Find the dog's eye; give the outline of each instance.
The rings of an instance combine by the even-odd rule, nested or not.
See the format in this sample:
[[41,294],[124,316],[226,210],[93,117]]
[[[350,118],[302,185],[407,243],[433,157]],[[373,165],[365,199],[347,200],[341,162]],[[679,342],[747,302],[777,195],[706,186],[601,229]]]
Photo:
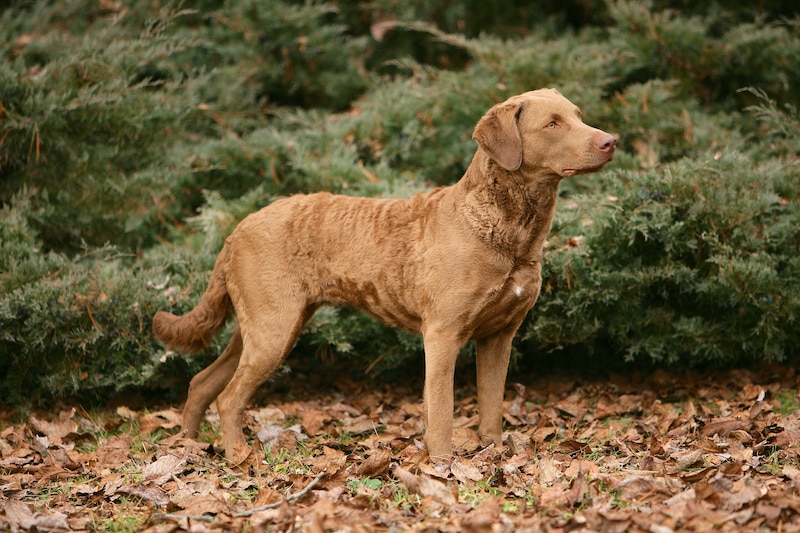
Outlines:
[[557,125],[558,124],[554,121],[552,121],[547,124],[546,128],[550,128],[551,129],[556,127]]

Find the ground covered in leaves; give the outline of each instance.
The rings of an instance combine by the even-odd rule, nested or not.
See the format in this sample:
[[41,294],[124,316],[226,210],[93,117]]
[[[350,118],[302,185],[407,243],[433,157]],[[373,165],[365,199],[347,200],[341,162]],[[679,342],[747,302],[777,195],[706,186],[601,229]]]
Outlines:
[[547,376],[507,386],[504,446],[484,445],[476,435],[476,397],[469,383],[458,387],[454,461],[433,465],[422,448],[420,384],[378,384],[371,380],[333,379],[329,386],[310,386],[298,375],[290,390],[265,391],[246,417],[256,447],[249,464],[231,468],[214,449],[220,424],[212,405],[198,442],[175,437],[180,417],[178,409],[146,410],[122,406],[101,413],[69,408],[25,417],[4,413],[0,435],[0,529],[51,531],[213,531],[250,528],[283,531],[652,531],[800,531],[800,422],[798,396],[800,377],[789,367],[757,371],[710,372],[698,375],[687,372],[584,378]]

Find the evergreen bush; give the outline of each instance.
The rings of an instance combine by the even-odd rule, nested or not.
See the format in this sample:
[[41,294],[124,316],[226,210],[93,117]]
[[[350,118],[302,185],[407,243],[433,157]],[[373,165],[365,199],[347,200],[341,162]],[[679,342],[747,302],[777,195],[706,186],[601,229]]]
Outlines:
[[[722,2],[710,10],[682,1],[545,2],[535,10],[524,1],[492,6],[474,0],[394,2],[198,2],[186,8],[77,1],[25,3],[0,13],[0,377],[2,401],[17,404],[76,394],[99,399],[127,387],[181,392],[187,379],[220,351],[227,339],[221,334],[206,353],[178,357],[167,353],[150,335],[150,319],[158,308],[184,313],[196,304],[223,240],[241,218],[280,196],[321,190],[371,196],[405,196],[459,179],[475,151],[471,131],[484,110],[511,94],[553,85],[582,107],[587,122],[620,135],[618,156],[603,173],[565,180],[546,256],[542,297],[521,330],[516,352],[527,359],[547,351],[666,364],[733,363],[796,359],[800,293],[799,62],[798,19],[791,5],[780,2],[753,6]],[[318,357],[351,357],[358,368],[375,373],[409,361],[420,365],[421,339],[381,325],[350,309],[323,309],[310,322],[295,351]]]
[[[4,64],[0,72],[0,101],[2,105],[2,181],[0,185],[0,198],[4,203],[24,185],[39,191],[33,203],[43,211],[35,225],[46,248],[76,252],[83,241],[97,246],[112,241],[129,248],[153,245],[159,232],[156,221],[167,201],[157,187],[151,168],[165,166],[165,155],[173,141],[170,129],[186,120],[196,103],[182,84],[148,76],[148,68],[195,44],[192,40],[172,38],[166,34],[167,23],[182,13],[166,11],[138,34],[132,34],[116,19],[103,19],[84,33],[53,31],[38,35],[37,24],[53,16],[43,13],[44,4],[38,4],[34,13],[10,10],[3,13],[0,34]],[[79,16],[75,11],[68,18]]]

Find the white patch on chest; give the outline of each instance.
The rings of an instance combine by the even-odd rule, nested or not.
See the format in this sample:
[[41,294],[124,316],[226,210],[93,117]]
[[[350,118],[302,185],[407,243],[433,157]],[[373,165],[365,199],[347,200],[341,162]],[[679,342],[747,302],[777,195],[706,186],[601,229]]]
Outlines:
[[525,291],[525,289],[520,285],[516,285],[514,289],[514,292],[517,297],[520,297]]

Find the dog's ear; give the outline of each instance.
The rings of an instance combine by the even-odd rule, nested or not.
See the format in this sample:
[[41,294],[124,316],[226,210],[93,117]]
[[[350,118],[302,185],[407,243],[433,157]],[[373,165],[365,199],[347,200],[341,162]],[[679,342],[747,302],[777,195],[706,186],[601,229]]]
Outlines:
[[473,133],[473,138],[485,152],[503,168],[510,171],[517,171],[522,163],[522,143],[519,125],[519,117],[522,107],[520,103],[514,104],[500,104],[490,109],[479,121]]

